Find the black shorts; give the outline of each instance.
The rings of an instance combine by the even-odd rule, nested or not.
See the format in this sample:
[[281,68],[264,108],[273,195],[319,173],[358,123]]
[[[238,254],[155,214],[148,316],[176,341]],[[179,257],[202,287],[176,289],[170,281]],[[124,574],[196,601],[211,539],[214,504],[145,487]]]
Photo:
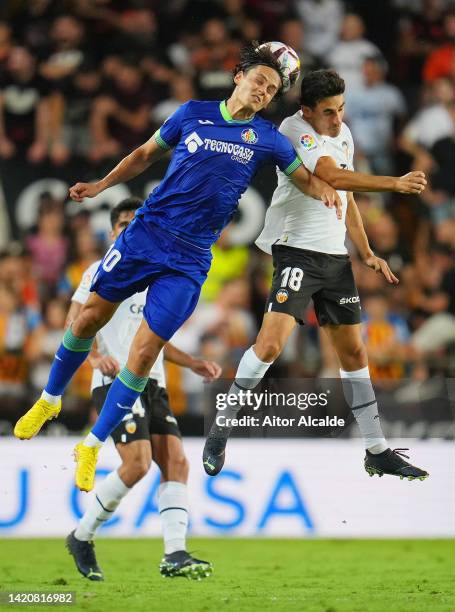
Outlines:
[[303,324],[305,313],[309,302],[312,298],[319,325],[358,324],[361,318],[360,301],[353,274],[349,255],[333,255],[281,245],[272,245],[274,272],[271,290],[266,305],[265,312],[280,312],[294,316],[298,323]]
[[[137,440],[150,440],[151,434],[168,435],[174,435],[181,439],[181,434],[176,420],[171,410],[166,390],[158,385],[155,380],[150,379],[140,397],[141,409],[128,413],[128,418],[124,419],[111,435],[115,443],[128,443]],[[93,389],[92,398],[96,409],[99,414],[111,385],[110,384]]]

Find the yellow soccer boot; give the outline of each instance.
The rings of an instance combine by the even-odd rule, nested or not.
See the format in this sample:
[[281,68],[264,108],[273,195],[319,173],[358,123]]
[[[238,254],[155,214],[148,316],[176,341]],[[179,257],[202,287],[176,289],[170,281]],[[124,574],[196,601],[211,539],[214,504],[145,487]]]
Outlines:
[[82,443],[76,445],[74,452],[74,456],[76,464],[75,482],[77,487],[82,491],[88,492],[92,490],[94,485],[97,459],[100,447],[91,447],[87,446]]
[[49,420],[54,419],[59,415],[62,405],[60,399],[57,404],[52,404],[41,397],[27,413],[18,420],[14,429],[14,435],[20,439],[30,439],[38,434],[45,422]]

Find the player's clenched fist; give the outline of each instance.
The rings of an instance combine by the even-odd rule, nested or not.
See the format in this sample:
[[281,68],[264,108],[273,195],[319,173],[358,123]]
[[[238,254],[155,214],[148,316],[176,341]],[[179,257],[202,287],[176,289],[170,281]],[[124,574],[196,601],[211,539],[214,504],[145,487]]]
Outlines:
[[78,182],[70,188],[69,192],[70,198],[80,203],[84,198],[89,197],[93,197],[99,194],[101,190],[96,183],[86,183]]
[[408,173],[403,176],[396,179],[396,184],[395,191],[400,193],[411,194],[420,194],[425,188],[427,184],[425,173],[421,171],[413,171]]

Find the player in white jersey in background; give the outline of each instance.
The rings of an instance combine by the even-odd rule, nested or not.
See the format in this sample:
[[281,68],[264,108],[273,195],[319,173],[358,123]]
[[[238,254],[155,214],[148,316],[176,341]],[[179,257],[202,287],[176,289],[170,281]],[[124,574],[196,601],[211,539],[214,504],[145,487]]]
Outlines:
[[264,319],[255,344],[242,357],[230,393],[238,396],[237,405],[224,411],[222,421],[213,425],[206,442],[203,457],[204,468],[209,475],[216,475],[222,468],[225,458],[225,448],[231,427],[221,425],[234,418],[241,407],[242,390],[254,388],[280,354],[296,324],[302,324],[307,305],[312,298],[319,324],[325,331],[339,358],[344,395],[356,419],[365,443],[365,468],[370,475],[386,473],[404,478],[426,478],[428,473],[405,462],[399,448],[392,452],[384,438],[380,423],[374,391],[370,380],[366,348],[361,337],[360,302],[346,245],[346,229],[364,264],[384,276],[390,284],[399,283],[387,264],[371,250],[353,194],[354,191],[390,191],[408,194],[420,194],[427,184],[423,172],[412,172],[402,177],[373,176],[356,172],[353,167],[354,143],[348,126],[343,123],[345,83],[334,70],[319,70],[307,74],[301,81],[301,109],[283,121],[279,129],[291,141],[305,166],[318,177],[336,188],[342,202],[342,221],[318,205],[316,200],[299,192],[282,172],[278,171],[278,184],[265,220],[265,226],[256,243],[261,249],[273,254],[274,272],[271,291],[266,304]]
[[[67,538],[67,547],[74,558],[78,571],[90,580],[99,581],[105,579],[97,562],[92,540],[98,528],[111,517],[122,500],[132,488],[149,470],[153,459],[160,469],[161,479],[158,495],[158,504],[163,530],[165,554],[160,566],[160,573],[165,577],[184,576],[194,579],[200,579],[211,574],[212,564],[194,558],[186,550],[186,535],[188,524],[187,484],[189,465],[184,453],[178,424],[171,411],[165,389],[165,376],[163,358],[184,367],[208,379],[218,378],[222,369],[215,363],[194,358],[168,343],[160,353],[150,372],[148,384],[135,404],[111,435],[122,461],[120,467],[112,472],[99,484],[75,530]],[[147,290],[134,295],[122,302],[111,320],[96,335],[96,345],[90,353],[89,360],[94,370],[92,381],[92,395],[95,406],[100,411],[111,384],[121,367],[126,363],[131,342],[140,324]],[[143,204],[139,198],[126,198],[111,211],[112,238],[116,239],[134,217],[136,210]],[[98,260],[86,270],[79,286],[73,296],[66,324],[70,325],[88,298],[93,277],[99,265]]]

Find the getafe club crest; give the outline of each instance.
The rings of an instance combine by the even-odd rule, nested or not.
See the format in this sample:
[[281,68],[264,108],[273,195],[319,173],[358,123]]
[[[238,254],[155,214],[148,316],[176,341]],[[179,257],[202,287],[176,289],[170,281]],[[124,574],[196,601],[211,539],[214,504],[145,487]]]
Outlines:
[[256,144],[258,140],[258,136],[257,132],[253,129],[251,128],[247,128],[242,131],[241,136],[242,140],[246,143],[251,144]]

